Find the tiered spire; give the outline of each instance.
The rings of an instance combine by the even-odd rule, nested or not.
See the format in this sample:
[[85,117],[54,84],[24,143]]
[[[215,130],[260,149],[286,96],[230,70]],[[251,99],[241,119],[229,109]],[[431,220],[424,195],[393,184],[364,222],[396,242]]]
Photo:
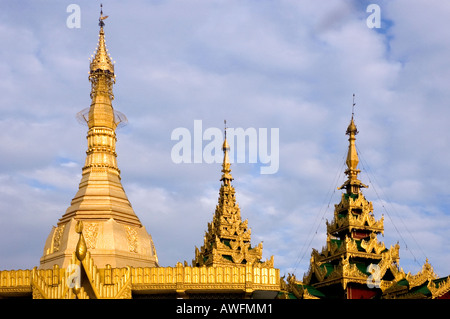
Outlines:
[[399,248],[398,244],[387,249],[383,242],[378,242],[377,235],[384,232],[383,217],[377,221],[373,214],[373,204],[367,200],[360,189],[368,187],[358,180],[359,169],[357,168],[359,161],[355,143],[355,137],[358,132],[352,115],[351,120],[346,132],[349,137],[349,144],[346,162],[347,168],[345,172],[348,178],[340,188],[347,190],[342,195],[341,202],[335,206],[334,218],[331,223],[326,222],[327,226],[327,242],[320,252],[314,249],[311,256],[310,268],[304,279],[304,284],[312,286],[318,289],[328,297],[341,298],[370,298],[380,294],[381,289],[388,286],[397,277],[402,277],[397,265],[399,258]]
[[377,237],[384,232],[383,217],[377,221],[373,214],[373,204],[367,200],[360,189],[368,187],[358,180],[359,169],[357,168],[359,161],[355,143],[357,131],[352,111],[352,117],[346,132],[349,137],[349,145],[346,162],[347,168],[345,172],[348,178],[340,188],[347,190],[342,195],[340,203],[335,206],[333,222],[326,222],[327,230],[327,240],[321,251],[313,249],[308,272],[303,276],[303,281],[297,281],[293,275],[288,276],[287,291],[291,292],[298,298],[314,298],[347,299],[390,298],[402,297],[425,298],[426,294],[441,293],[450,286],[450,281],[440,284],[436,284],[437,278],[430,264],[426,261],[421,272],[415,275],[403,271],[399,266],[399,244],[387,248],[383,242],[379,242]]
[[[261,263],[262,253],[262,243],[255,247],[251,247],[251,231],[248,227],[248,220],[242,221],[238,204],[235,197],[235,190],[231,183],[233,179],[231,172],[231,166],[229,158],[229,145],[227,141],[225,127],[225,136],[223,145],[224,159],[222,165],[221,187],[220,188],[218,204],[212,222],[208,224],[208,229],[204,237],[204,244],[199,250],[196,246],[195,253],[195,258],[193,261],[193,266],[213,266],[240,265]],[[263,264],[273,267],[273,256],[272,259]]]
[[124,118],[122,114],[114,110],[112,103],[114,98],[113,87],[115,80],[114,66],[106,48],[104,28],[106,17],[101,9],[99,21],[99,39],[95,54],[90,63],[89,81],[91,82],[91,104],[88,110],[80,112],[80,117],[88,124],[86,158],[78,191],[65,213],[58,222],[58,227],[54,228],[47,241],[41,262],[46,268],[51,262],[68,263],[68,253],[60,252],[64,249],[71,250],[76,241],[73,237],[77,237],[74,229],[75,221],[84,221],[84,231],[88,249],[92,250],[92,256],[97,256],[96,261],[100,266],[103,261],[119,266],[131,265],[152,266],[157,265],[157,258],[151,237],[147,232],[136,215],[126,195],[121,182],[120,171],[117,164],[116,143],[117,139],[115,131],[118,125]]

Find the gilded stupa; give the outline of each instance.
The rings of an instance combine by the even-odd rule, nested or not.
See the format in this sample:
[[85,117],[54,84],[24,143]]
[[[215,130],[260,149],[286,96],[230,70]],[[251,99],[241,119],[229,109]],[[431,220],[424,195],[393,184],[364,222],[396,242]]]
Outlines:
[[70,206],[52,229],[46,241],[43,255],[40,262],[40,269],[51,268],[55,263],[60,267],[68,267],[79,236],[75,229],[78,221],[83,221],[83,233],[87,246],[98,266],[104,267],[107,263],[113,267],[136,266],[157,266],[158,262],[154,243],[132,208],[121,183],[120,171],[117,164],[116,143],[116,127],[124,120],[124,116],[113,108],[113,86],[116,77],[113,63],[106,47],[104,28],[104,21],[105,17],[101,11],[99,22],[99,39],[95,54],[90,63],[89,81],[91,82],[91,104],[88,111],[79,113],[80,117],[85,120],[88,127],[87,138],[87,154],[78,191],[72,201]]

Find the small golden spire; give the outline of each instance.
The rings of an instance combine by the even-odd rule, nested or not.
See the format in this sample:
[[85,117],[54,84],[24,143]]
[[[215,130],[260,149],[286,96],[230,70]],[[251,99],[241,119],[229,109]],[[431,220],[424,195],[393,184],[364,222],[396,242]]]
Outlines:
[[355,104],[354,99],[355,95],[353,93],[352,117],[349,125],[346,131],[346,135],[349,135],[349,144],[346,162],[347,168],[345,172],[348,176],[348,180],[338,189],[346,189],[347,193],[358,194],[360,188],[366,188],[368,187],[358,180],[358,175],[361,171],[357,167],[359,163],[359,159],[355,143],[356,139],[356,135],[359,133],[355,124],[354,119],[354,108]]
[[113,89],[113,85],[115,82],[114,65],[107,51],[104,32],[103,28],[104,24],[103,20],[107,18],[107,16],[103,16],[103,12],[101,8],[99,22],[100,29],[99,34],[99,39],[95,54],[91,61],[90,66],[89,79],[91,83],[91,97],[92,101],[87,121],[89,129],[90,128],[101,126],[115,130],[118,123],[117,123],[112,105],[112,101],[114,98]]
[[349,172],[350,170],[352,174],[355,178],[360,171],[356,168],[359,162],[359,158],[357,152],[355,143],[356,139],[356,136],[358,133],[353,117],[352,117],[351,121],[347,129],[346,134],[347,135],[349,135],[349,147],[346,162]]
[[355,94],[353,94],[352,115],[351,120],[346,132],[346,135],[349,135],[349,146],[346,163],[348,168],[349,173],[353,176],[348,177],[352,179],[357,178],[357,174],[360,172],[357,168],[359,161],[355,143],[356,137],[355,137],[358,133],[357,128],[354,122],[354,116],[355,98]]
[[[103,16],[103,12],[101,8],[99,20],[100,31],[99,32],[99,41],[96,49],[96,53],[91,62],[90,69],[91,73],[100,70],[107,71],[114,74],[114,65],[107,51],[105,40],[103,26],[106,24],[102,21],[109,17],[107,16]],[[102,4],[101,7],[102,9]]]
[[230,169],[231,164],[229,158],[229,153],[230,147],[227,141],[226,131],[227,132],[226,120],[224,120],[225,129],[224,130],[224,141],[223,146],[222,148],[224,153],[224,157],[222,166],[222,170],[223,174],[220,180],[226,185],[229,185],[233,178],[231,174],[231,167]]

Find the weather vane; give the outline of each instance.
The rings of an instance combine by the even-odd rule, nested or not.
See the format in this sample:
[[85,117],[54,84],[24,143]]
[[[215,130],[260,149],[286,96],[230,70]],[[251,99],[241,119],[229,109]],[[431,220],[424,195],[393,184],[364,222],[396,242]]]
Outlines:
[[353,98],[352,111],[352,119],[354,115],[354,108],[356,104],[355,101],[355,94],[353,94]]
[[227,129],[226,120],[224,120],[224,132],[225,138],[226,140]]
[[103,27],[106,24],[102,21],[104,20],[109,17],[107,16],[103,16],[102,5],[101,3],[100,6],[101,8],[99,22],[99,26]]

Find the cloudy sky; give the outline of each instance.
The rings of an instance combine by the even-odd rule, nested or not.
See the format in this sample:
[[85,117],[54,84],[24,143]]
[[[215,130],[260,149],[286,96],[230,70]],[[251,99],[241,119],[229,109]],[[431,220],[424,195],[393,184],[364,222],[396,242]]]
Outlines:
[[[204,233],[215,209],[220,185],[221,163],[175,163],[170,153],[177,142],[170,138],[174,129],[185,128],[194,135],[194,121],[201,121],[203,133],[208,128],[222,129],[224,118],[230,128],[279,130],[279,170],[273,174],[261,174],[261,159],[256,163],[233,163],[232,172],[242,217],[249,220],[253,245],[264,242],[263,259],[273,257],[282,274],[293,273],[301,279],[307,270],[312,247],[320,250],[325,243],[326,220],[332,221],[334,205],[341,199],[337,188],[345,181],[344,164],[348,143],[345,131],[352,114],[352,94],[356,95],[355,120],[358,127],[357,144],[360,157],[361,180],[370,186],[364,193],[374,204],[376,218],[385,217],[385,234],[378,237],[388,246],[400,243],[400,265],[407,272],[419,272],[427,257],[439,276],[450,275],[450,188],[450,125],[450,89],[450,3],[440,0],[351,1],[347,0],[238,0],[118,1],[104,0],[104,14],[109,16],[105,28],[108,49],[116,63],[115,108],[127,116],[129,124],[118,131],[117,150],[123,185],[136,213],[154,240],[161,266],[173,266],[179,261],[193,261],[195,246],[202,246]],[[94,52],[98,37],[99,1],[23,1],[3,0],[0,8],[0,269],[28,269],[38,265],[47,235],[63,214],[77,190],[85,157],[87,128],[76,121],[76,113],[90,106],[89,58]],[[381,21],[379,28],[370,24],[372,17],[366,8],[373,3],[379,6]],[[79,28],[70,24],[70,3],[80,7]]]

